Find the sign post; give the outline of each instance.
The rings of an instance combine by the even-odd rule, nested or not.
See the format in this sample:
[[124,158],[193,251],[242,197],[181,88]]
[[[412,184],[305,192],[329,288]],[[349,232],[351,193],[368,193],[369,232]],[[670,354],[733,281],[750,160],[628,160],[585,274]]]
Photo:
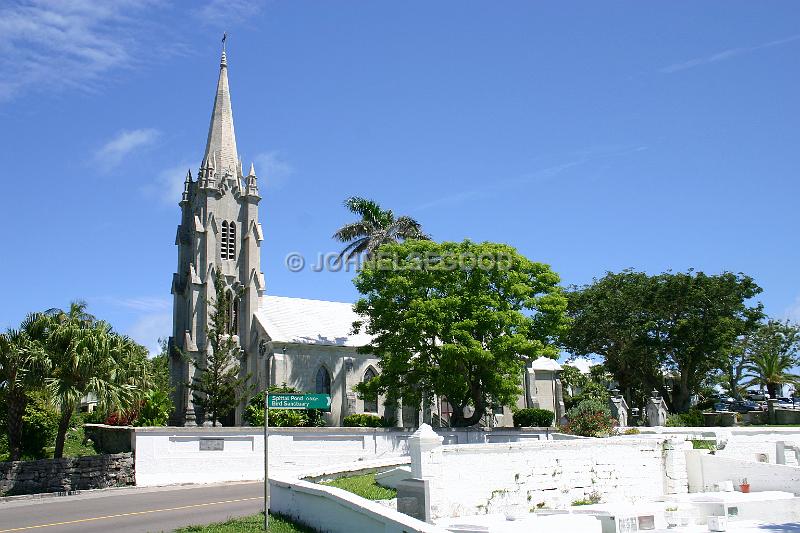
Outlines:
[[264,415],[265,418],[264,423],[264,531],[268,531],[269,525],[269,489],[268,466],[268,444],[269,408],[280,409],[293,409],[298,410],[313,409],[317,409],[329,412],[331,405],[331,396],[327,394],[278,393],[270,394],[267,389],[265,392]]
[[264,391],[264,531],[269,531],[269,389]]

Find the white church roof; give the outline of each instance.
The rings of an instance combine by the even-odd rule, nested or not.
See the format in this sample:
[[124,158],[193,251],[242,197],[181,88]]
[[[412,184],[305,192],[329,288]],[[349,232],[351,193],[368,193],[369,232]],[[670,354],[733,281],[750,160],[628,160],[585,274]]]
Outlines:
[[262,296],[260,300],[256,318],[273,341],[278,342],[339,346],[362,346],[371,342],[371,336],[363,332],[352,334],[352,324],[361,318],[352,309],[352,303],[315,300],[277,296]]

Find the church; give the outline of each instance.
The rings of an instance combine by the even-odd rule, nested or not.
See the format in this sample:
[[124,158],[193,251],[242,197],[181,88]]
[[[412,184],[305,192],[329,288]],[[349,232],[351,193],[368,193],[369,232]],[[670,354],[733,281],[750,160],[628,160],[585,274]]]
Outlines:
[[[203,362],[208,349],[209,300],[216,294],[215,275],[218,271],[232,297],[231,334],[239,346],[242,376],[250,375],[255,390],[263,390],[266,385],[285,384],[304,392],[330,394],[332,399],[331,411],[325,414],[326,425],[338,426],[348,414],[370,413],[396,420],[399,426],[415,426],[421,421],[445,424],[449,417],[447,402],[442,399],[422,410],[386,408],[381,399],[360,399],[353,389],[357,383],[373,378],[380,370],[377,357],[357,352],[358,347],[369,344],[370,337],[364,333],[352,334],[352,325],[359,317],[351,310],[353,304],[267,295],[265,278],[260,266],[261,248],[265,233],[259,221],[260,196],[257,175],[252,163],[245,175],[237,149],[230,92],[226,51],[223,47],[215,97],[204,155],[195,179],[187,172],[180,201],[180,219],[175,242],[178,249],[177,271],[173,276],[171,290],[173,297],[173,332],[169,340],[170,371],[175,409],[171,425],[201,425],[209,422],[193,400],[189,385],[198,370],[194,362]],[[552,365],[540,369],[534,361],[528,363],[518,407],[543,407],[563,414],[560,383]],[[511,408],[499,406],[487,419],[487,425],[512,426]],[[240,408],[221,423],[225,425],[242,424]]]

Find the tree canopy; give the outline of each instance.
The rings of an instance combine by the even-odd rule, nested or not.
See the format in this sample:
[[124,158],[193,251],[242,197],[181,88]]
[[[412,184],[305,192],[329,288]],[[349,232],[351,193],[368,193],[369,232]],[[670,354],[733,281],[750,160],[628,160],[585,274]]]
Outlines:
[[[763,316],[761,303],[751,305],[750,300],[760,293],[761,289],[749,276],[727,272],[710,276],[702,272],[666,273],[652,276],[632,270],[609,274],[589,285],[569,292],[569,312],[574,324],[564,340],[565,347],[574,354],[596,354],[604,356],[606,366],[629,397],[641,402],[651,387],[659,388],[678,412],[688,411],[692,395],[724,365],[738,338],[752,330]],[[671,394],[667,395],[667,379],[671,385]]]
[[[401,399],[404,405],[417,405],[435,395],[444,396],[453,407],[452,425],[465,426],[477,423],[490,405],[513,405],[519,395],[524,358],[559,357],[556,339],[566,327],[566,299],[559,285],[559,276],[547,265],[530,261],[508,245],[491,243],[411,241],[383,245],[372,260],[364,264],[353,283],[362,295],[353,308],[369,320],[355,324],[355,329],[365,328],[373,337],[372,343],[360,350],[379,356],[382,373],[360,387],[363,393],[385,393],[389,405]],[[475,410],[468,417],[464,411],[469,406]],[[502,259],[493,263],[486,258]]]

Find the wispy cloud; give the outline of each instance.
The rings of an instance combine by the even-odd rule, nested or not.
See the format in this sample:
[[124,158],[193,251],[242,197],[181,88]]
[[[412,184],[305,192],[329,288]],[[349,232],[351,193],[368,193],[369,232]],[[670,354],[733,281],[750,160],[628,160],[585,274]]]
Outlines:
[[196,171],[198,166],[197,161],[193,162],[188,158],[184,158],[181,163],[165,168],[156,174],[155,179],[151,182],[146,184],[141,188],[141,192],[146,196],[154,199],[164,205],[175,206],[180,201],[187,172],[191,170],[193,179],[197,179]]
[[246,22],[248,18],[252,17],[258,14],[266,3],[266,0],[211,0],[199,8],[195,12],[197,17],[204,25],[222,28],[227,28],[235,24]]
[[490,184],[460,191],[447,195],[442,196],[418,206],[417,210],[423,210],[458,204],[496,192],[528,185],[535,183],[544,183],[552,180],[574,168],[581,166],[593,160],[607,158],[620,157],[647,150],[646,146],[621,147],[617,146],[598,146],[568,154],[570,159],[561,163],[541,168],[535,171],[516,177],[490,180]]
[[760,50],[784,45],[796,41],[800,40],[800,34],[796,34],[785,38],[747,47],[737,47],[731,48],[709,55],[695,58],[663,67],[658,70],[662,73],[669,74],[730,59],[740,55]]
[[23,92],[71,88],[94,91],[110,70],[131,66],[148,32],[148,22],[134,16],[145,13],[145,8],[156,9],[160,4],[155,0],[116,0],[112,2],[97,2],[89,0],[30,0],[0,8],[0,79],[0,101],[8,100]]
[[159,339],[170,337],[172,330],[172,314],[168,312],[153,313],[142,315],[127,329],[126,333],[132,338],[147,348],[151,355],[159,354],[160,350]]
[[790,320],[800,323],[800,295],[795,300],[792,305],[787,308],[784,313],[785,317]]
[[125,130],[121,131],[94,153],[94,160],[103,167],[103,170],[108,171],[116,166],[128,155],[136,150],[150,145],[154,143],[161,134],[157,129],[150,128],[146,129]]
[[105,297],[96,299],[115,306],[137,311],[148,312],[162,311],[170,309],[172,302],[170,298],[164,297],[152,297],[145,296],[141,297]]
[[294,173],[294,167],[285,160],[278,151],[269,151],[260,153],[254,157],[255,169],[261,183],[264,183],[268,188],[277,189],[283,186],[288,178]]

